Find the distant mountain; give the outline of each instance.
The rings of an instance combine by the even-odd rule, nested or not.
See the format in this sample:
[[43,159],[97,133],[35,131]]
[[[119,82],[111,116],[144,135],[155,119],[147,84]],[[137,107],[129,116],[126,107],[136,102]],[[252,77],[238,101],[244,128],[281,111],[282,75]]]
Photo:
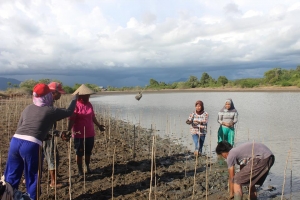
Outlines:
[[8,78],[0,77],[0,90],[6,90],[8,87],[8,83],[9,81],[12,85],[16,84],[18,85],[22,82],[16,79],[10,78]]

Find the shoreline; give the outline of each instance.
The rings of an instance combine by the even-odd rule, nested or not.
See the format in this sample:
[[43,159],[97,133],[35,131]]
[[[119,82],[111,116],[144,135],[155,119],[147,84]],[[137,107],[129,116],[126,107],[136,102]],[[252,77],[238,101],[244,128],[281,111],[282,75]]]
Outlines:
[[[154,94],[159,93],[185,93],[190,92],[188,93],[195,92],[285,92],[283,93],[290,92],[300,92],[300,88],[293,86],[289,86],[291,87],[267,87],[247,88],[200,88],[180,89],[174,89],[148,90],[141,91],[144,93],[150,93]],[[106,91],[98,92],[94,95],[110,95],[129,94],[135,94],[141,90],[129,90],[127,91]]]

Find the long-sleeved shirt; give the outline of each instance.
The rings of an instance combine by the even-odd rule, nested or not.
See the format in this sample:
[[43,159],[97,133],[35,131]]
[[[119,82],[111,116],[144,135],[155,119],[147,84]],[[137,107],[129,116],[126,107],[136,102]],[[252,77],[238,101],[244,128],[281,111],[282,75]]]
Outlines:
[[237,123],[238,119],[238,112],[236,111],[232,112],[229,110],[227,111],[220,111],[218,114],[218,123],[222,125],[222,122],[229,123],[233,122],[232,123],[234,124]]
[[200,115],[199,115],[195,112],[194,112],[190,114],[188,120],[191,121],[192,121],[190,130],[191,134],[196,134],[205,135],[207,132],[207,125],[209,116],[207,112],[205,111]]
[[95,135],[94,124],[93,119],[95,116],[95,115],[92,104],[90,102],[84,103],[79,102],[81,101],[77,101],[76,106],[76,107],[73,114],[70,118],[70,120],[73,120],[74,122],[72,129],[72,136],[75,138],[84,138],[94,137]]
[[[32,141],[41,144],[41,141],[45,140],[47,136],[48,132],[52,127],[55,122],[68,117],[72,115],[74,111],[76,103],[76,99],[74,98],[67,109],[57,108],[51,106],[47,106],[39,107],[33,104],[26,107],[23,111],[20,118],[17,129],[14,136],[22,139],[31,138],[38,140],[36,141]],[[31,141],[33,140],[28,139]]]

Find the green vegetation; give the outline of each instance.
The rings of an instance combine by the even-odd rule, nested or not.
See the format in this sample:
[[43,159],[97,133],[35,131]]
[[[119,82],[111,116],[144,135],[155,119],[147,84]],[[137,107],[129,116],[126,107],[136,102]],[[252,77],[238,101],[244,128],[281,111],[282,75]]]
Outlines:
[[[277,86],[281,87],[292,86],[296,86],[300,88],[300,65],[295,68],[290,70],[279,68],[275,68],[265,72],[263,78],[248,78],[233,80],[228,80],[226,76],[219,76],[216,80],[207,73],[203,72],[199,80],[196,76],[191,75],[185,82],[176,82],[170,83],[160,82],[152,78],[149,80],[149,84],[144,87],[137,86],[133,87],[123,87],[119,88],[111,86],[107,86],[107,91],[132,91],[151,90],[174,89],[204,88],[220,88],[224,87],[231,88],[250,88],[268,86]],[[59,80],[43,79],[37,81],[30,79],[22,82],[18,85],[13,85],[8,81],[8,88],[5,94],[31,94],[33,86],[40,82],[47,84],[53,81],[62,83],[64,90],[68,93],[73,93],[81,84],[77,83],[72,87],[65,85]],[[90,88],[96,92],[100,92],[102,89],[98,86],[94,84],[85,83],[86,86]]]

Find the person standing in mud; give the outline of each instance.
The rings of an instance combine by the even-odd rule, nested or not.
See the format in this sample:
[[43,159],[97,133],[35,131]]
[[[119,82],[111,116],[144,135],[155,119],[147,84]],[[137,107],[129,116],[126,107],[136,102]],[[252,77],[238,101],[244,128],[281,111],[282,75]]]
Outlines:
[[195,104],[195,111],[190,114],[186,122],[189,125],[191,125],[190,129],[190,133],[191,133],[195,148],[194,152],[195,156],[202,155],[203,143],[204,145],[205,138],[207,131],[207,126],[209,114],[204,110],[204,105],[202,101],[198,100]]
[[78,175],[83,175],[83,156],[85,157],[85,161],[87,172],[88,174],[92,173],[89,166],[90,162],[90,159],[94,145],[94,135],[95,137],[94,123],[98,127],[100,131],[105,131],[105,126],[100,124],[96,119],[92,104],[89,101],[90,95],[95,93],[92,90],[83,84],[74,92],[74,94],[78,93],[79,95],[74,113],[69,119],[69,124],[68,129],[70,132],[72,128],[72,136],[74,139],[74,146],[76,153],[76,160],[78,167]]
[[[43,142],[43,147],[44,155],[48,165],[48,169],[51,181],[50,183],[50,187],[53,188],[55,187],[60,188],[69,184],[67,183],[57,183],[56,180],[56,176],[57,168],[59,164],[59,152],[57,147],[55,151],[54,145],[55,147],[54,141],[55,137],[61,137],[61,132],[57,131],[56,128],[56,121],[53,125],[53,129],[50,130],[48,138]],[[53,100],[53,104],[55,103],[54,102],[60,99],[61,95],[66,93],[62,88],[61,84],[57,82],[51,82],[48,86],[50,89],[52,93]],[[56,157],[56,161],[55,163],[55,159]],[[56,155],[54,155],[55,153],[56,152]]]
[[17,129],[11,140],[8,155],[6,167],[4,175],[5,175],[5,181],[9,183],[14,189],[17,189],[21,179],[23,171],[26,179],[26,188],[31,198],[35,200],[38,199],[40,192],[40,182],[42,158],[42,143],[46,138],[49,131],[55,122],[72,115],[76,106],[77,94],[74,98],[67,109],[53,108],[53,98],[52,93],[48,85],[39,82],[33,89],[33,103],[25,108],[21,114]]
[[[223,141],[217,144],[216,153],[221,156],[226,160],[228,166],[229,178],[229,185],[230,199],[234,198],[234,200],[243,200],[243,195],[242,186],[250,186],[250,199],[257,199],[257,195],[255,185],[259,185],[261,186],[264,182],[270,170],[274,163],[275,159],[273,154],[268,147],[263,144],[254,142],[256,143],[249,142],[241,144],[234,148],[227,141]],[[240,166],[240,170],[236,175],[234,167],[236,164]]]
[[232,99],[227,99],[223,108],[219,111],[218,116],[218,122],[220,125],[218,132],[218,142],[220,142],[224,140],[228,142],[233,146],[234,144],[235,130],[234,125],[237,123],[238,119],[238,113],[234,106]]

